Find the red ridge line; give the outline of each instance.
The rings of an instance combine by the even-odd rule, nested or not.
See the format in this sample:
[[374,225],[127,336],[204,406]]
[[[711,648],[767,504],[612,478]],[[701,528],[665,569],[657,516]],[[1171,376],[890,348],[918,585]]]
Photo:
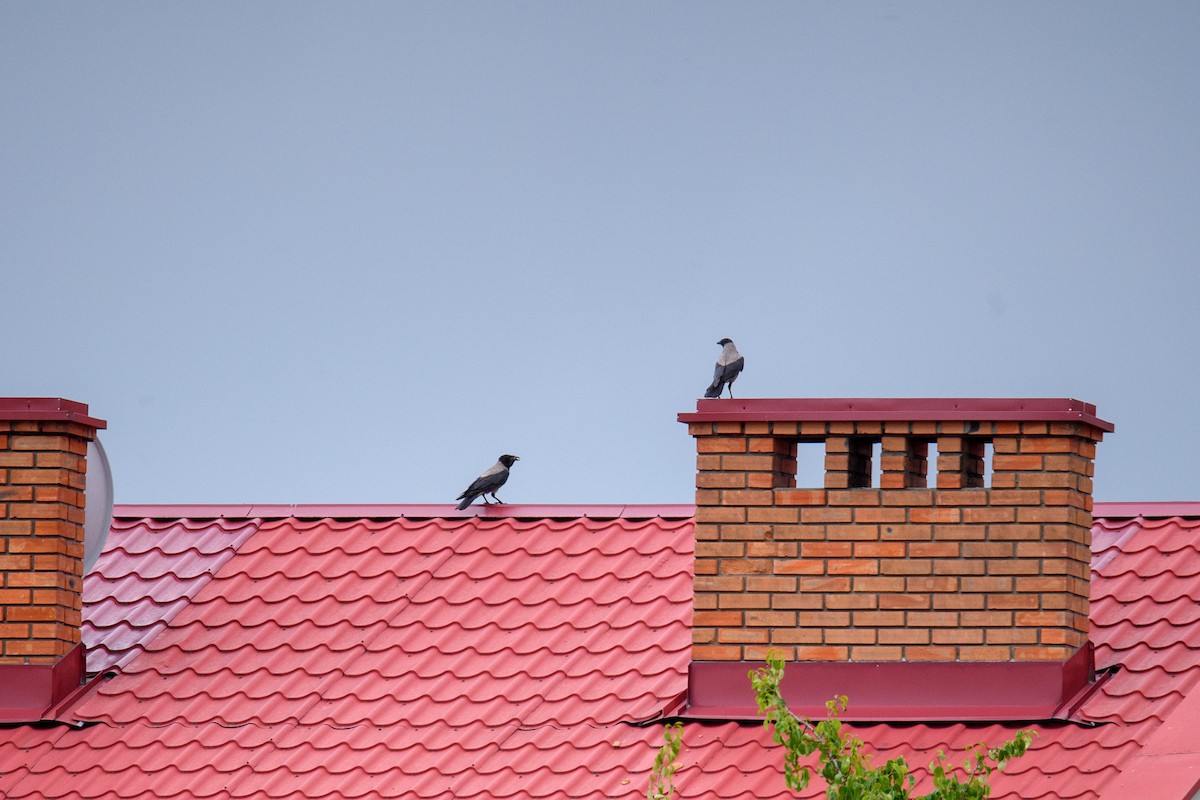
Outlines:
[[1151,501],[1147,502],[1094,502],[1092,516],[1098,518],[1116,519],[1135,518],[1200,517],[1200,502],[1180,501]]
[[485,506],[472,506],[460,512],[451,504],[134,504],[116,504],[113,511],[114,518],[191,519],[313,518],[409,518],[418,519],[441,518],[461,519],[526,518],[572,518],[583,517],[603,519],[631,518],[640,519],[657,517],[670,518],[692,518],[695,512],[695,504],[504,504]]

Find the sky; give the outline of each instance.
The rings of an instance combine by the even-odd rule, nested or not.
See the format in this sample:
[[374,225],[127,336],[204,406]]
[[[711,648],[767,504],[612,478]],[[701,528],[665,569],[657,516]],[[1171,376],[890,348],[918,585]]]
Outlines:
[[722,336],[732,338],[747,358],[737,397],[1078,397],[1117,427],[1097,448],[1096,500],[1200,500],[1200,362],[1195,313],[1200,289],[1200,6],[1194,3],[418,2],[8,2],[0,4],[0,290],[3,301],[1,396],[50,396],[82,401],[101,419],[117,503],[448,503],[502,452],[522,456],[500,498],[511,503],[689,503],[694,493],[694,443],[678,420],[709,383]]

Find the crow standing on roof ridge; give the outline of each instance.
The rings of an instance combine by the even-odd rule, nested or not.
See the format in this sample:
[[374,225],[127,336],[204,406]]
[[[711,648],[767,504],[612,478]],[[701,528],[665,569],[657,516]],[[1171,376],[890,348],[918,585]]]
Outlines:
[[712,383],[705,392],[705,398],[719,398],[724,388],[728,385],[730,398],[732,398],[732,385],[744,367],[744,358],[738,351],[732,340],[728,338],[723,338],[717,344],[722,346],[723,350],[717,360]]
[[498,462],[478,476],[463,493],[455,499],[461,500],[456,510],[464,510],[478,497],[482,496],[485,504],[489,504],[486,495],[490,493],[497,503],[502,503],[496,495],[496,491],[505,484],[509,476],[510,468],[516,460],[521,460],[516,455],[505,454],[500,456]]

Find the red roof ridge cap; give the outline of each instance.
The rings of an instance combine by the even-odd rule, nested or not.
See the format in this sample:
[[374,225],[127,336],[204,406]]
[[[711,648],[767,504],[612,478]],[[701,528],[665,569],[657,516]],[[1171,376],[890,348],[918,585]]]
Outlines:
[[576,518],[611,519],[628,518],[633,519],[662,518],[689,519],[695,515],[694,504],[509,504],[475,505],[460,512],[451,504],[127,504],[114,505],[113,518],[206,519],[229,518],[245,519],[260,518],[405,518],[492,519],[515,518],[519,519]]
[[1132,502],[1094,502],[1092,517],[1109,519],[1126,518],[1160,518],[1173,517],[1196,518],[1200,517],[1200,501],[1136,501]]

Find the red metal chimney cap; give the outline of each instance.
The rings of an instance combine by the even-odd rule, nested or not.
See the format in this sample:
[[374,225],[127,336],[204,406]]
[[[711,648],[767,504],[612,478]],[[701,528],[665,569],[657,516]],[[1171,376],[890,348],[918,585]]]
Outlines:
[[107,421],[89,416],[87,404],[60,398],[33,398],[5,397],[0,399],[0,420],[19,421],[60,421],[75,422],[98,429],[106,429]]
[[753,399],[698,399],[696,412],[679,413],[679,422],[768,421],[1013,421],[1081,422],[1106,432],[1115,431],[1115,425],[1096,417],[1096,405],[1069,398],[757,398]]

